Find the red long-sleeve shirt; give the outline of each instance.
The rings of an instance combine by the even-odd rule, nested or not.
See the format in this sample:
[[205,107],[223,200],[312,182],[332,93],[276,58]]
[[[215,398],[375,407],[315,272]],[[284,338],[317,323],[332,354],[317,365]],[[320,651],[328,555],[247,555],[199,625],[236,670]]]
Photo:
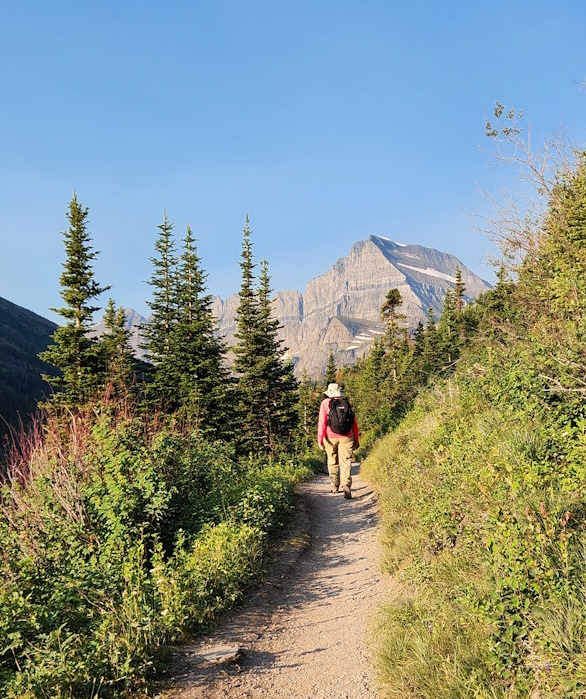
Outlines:
[[353,435],[356,447],[359,447],[359,437],[357,421],[355,417],[352,429],[347,434],[341,435],[334,432],[327,425],[327,419],[329,408],[331,398],[327,398],[321,401],[317,429],[317,436],[318,444],[322,447],[324,438],[326,435],[330,440],[344,436],[345,437]]

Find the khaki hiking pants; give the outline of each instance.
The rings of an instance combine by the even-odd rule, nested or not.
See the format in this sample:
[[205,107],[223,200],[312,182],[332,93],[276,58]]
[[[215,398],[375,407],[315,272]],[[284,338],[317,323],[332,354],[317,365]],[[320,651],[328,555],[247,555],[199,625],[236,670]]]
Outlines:
[[330,476],[331,483],[333,487],[345,486],[352,487],[351,469],[352,457],[355,443],[353,436],[341,437],[330,441],[327,436],[323,439],[327,456],[328,471]]

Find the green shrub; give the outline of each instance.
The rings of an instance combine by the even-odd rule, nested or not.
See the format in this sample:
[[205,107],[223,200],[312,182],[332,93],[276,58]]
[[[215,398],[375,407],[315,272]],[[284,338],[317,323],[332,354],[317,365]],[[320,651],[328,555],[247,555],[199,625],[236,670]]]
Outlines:
[[0,694],[9,697],[111,697],[138,690],[153,671],[160,647],[212,623],[221,611],[234,604],[259,570],[269,537],[285,523],[293,507],[294,483],[312,474],[308,467],[285,461],[266,464],[261,460],[237,461],[231,446],[203,441],[159,423],[97,409],[67,421],[48,421],[43,439],[12,455],[7,480],[0,493],[0,638]]
[[386,564],[402,583],[403,594],[383,612],[380,651],[381,673],[388,683],[388,696],[449,697],[582,696],[586,690],[582,642],[586,613],[580,605],[584,589],[586,522],[583,500],[583,432],[547,415],[538,401],[516,403],[510,396],[523,389],[507,374],[506,391],[495,397],[493,373],[475,377],[464,369],[455,378],[419,396],[414,409],[395,432],[378,442],[365,462],[363,472],[381,488]]

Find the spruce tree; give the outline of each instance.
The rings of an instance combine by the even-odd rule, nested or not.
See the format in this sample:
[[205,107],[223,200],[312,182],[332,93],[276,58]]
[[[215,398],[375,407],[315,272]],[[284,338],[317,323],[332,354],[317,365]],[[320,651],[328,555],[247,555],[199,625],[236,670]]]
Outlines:
[[241,270],[241,285],[239,293],[239,303],[236,313],[237,330],[235,334],[237,342],[233,349],[235,358],[234,368],[238,376],[238,388],[242,409],[241,419],[242,425],[240,432],[243,448],[249,451],[257,451],[263,447],[264,439],[264,432],[260,421],[264,412],[263,389],[261,383],[262,367],[259,363],[260,355],[259,341],[261,330],[261,316],[259,300],[255,290],[254,264],[250,235],[249,218],[246,214],[240,266]]
[[425,327],[420,319],[417,325],[415,330],[413,334],[414,350],[414,357],[422,356],[423,351],[425,332]]
[[287,348],[284,347],[278,337],[278,333],[282,326],[273,316],[270,280],[267,261],[263,259],[261,263],[261,271],[258,290],[260,317],[260,339],[263,382],[266,390],[265,403],[267,407],[267,418],[265,422],[265,444],[270,452],[274,452],[276,446],[283,447],[290,441],[297,422],[298,383],[294,376],[293,365],[286,357]]
[[335,383],[337,375],[337,369],[334,355],[333,348],[330,348],[330,352],[326,369],[324,384],[326,388],[331,383]]
[[384,343],[388,352],[388,360],[390,364],[393,379],[396,380],[397,376],[397,372],[398,350],[401,343],[400,328],[400,323],[405,320],[405,315],[398,313],[397,309],[402,305],[403,301],[399,289],[393,288],[388,292],[380,311],[381,319],[386,327],[386,332],[384,338]]
[[457,322],[457,317],[455,295],[450,286],[446,290],[443,311],[438,326],[439,343],[438,344],[441,360],[449,365],[456,359],[459,353],[459,347],[460,341]]
[[212,296],[206,290],[206,275],[201,266],[201,259],[197,253],[197,245],[188,225],[175,277],[175,288],[176,316],[171,333],[170,353],[166,361],[169,365],[168,373],[173,379],[178,401],[186,418],[205,434],[224,436],[226,432],[225,412],[229,381],[224,362],[225,346],[218,337],[216,323],[212,311]]
[[258,292],[255,288],[254,267],[248,215],[245,223],[241,264],[242,279],[237,312],[237,343],[234,348],[235,360],[234,367],[238,375],[238,386],[243,408],[243,424],[241,432],[244,447],[250,451],[265,451],[271,453],[288,443],[292,435],[297,419],[296,411],[298,399],[297,384],[291,363],[283,362],[284,349],[278,338],[279,324],[272,314],[270,278],[266,261],[262,261]]
[[40,359],[57,368],[60,373],[54,376],[43,375],[44,379],[62,392],[55,394],[55,399],[64,401],[71,407],[79,407],[92,396],[103,379],[101,371],[97,342],[88,338],[94,312],[100,308],[93,304],[94,300],[110,287],[102,287],[95,281],[92,263],[98,253],[92,249],[90,235],[87,229],[88,208],[78,203],[75,191],[67,213],[69,228],[63,234],[66,258],[60,278],[61,296],[66,306],[50,309],[65,319],[65,324],[57,329],[53,335],[54,344],[39,354]]
[[441,365],[440,344],[435,319],[432,307],[428,308],[427,321],[423,343],[423,351],[421,355],[421,368],[425,379],[438,372]]
[[464,305],[464,301],[463,296],[466,289],[462,279],[462,274],[461,269],[457,266],[456,270],[454,294],[455,298],[455,309],[457,314],[461,313]]
[[382,407],[384,399],[389,397],[389,392],[386,387],[387,381],[384,366],[385,346],[379,339],[375,336],[366,360],[362,364],[362,374],[359,393],[359,410],[362,417],[361,421],[364,427],[372,426],[376,421]]
[[177,261],[175,243],[172,233],[173,225],[164,213],[164,221],[158,227],[160,232],[155,243],[155,256],[150,258],[154,270],[148,283],[152,289],[152,300],[147,303],[152,312],[149,322],[142,327],[143,345],[150,363],[150,380],[147,386],[147,393],[154,399],[163,403],[172,410],[178,407],[180,401],[172,357],[173,349],[173,328],[177,318],[176,273]]
[[134,369],[135,360],[130,343],[130,332],[126,326],[125,308],[121,307],[116,308],[114,300],[110,297],[104,313],[104,320],[105,330],[99,342],[100,355],[104,364],[106,382],[111,384],[113,391],[118,394],[130,386]]
[[304,368],[298,390],[299,394],[298,409],[298,445],[304,451],[308,451],[311,447],[315,439],[315,431],[317,423],[321,399],[320,384],[317,389]]

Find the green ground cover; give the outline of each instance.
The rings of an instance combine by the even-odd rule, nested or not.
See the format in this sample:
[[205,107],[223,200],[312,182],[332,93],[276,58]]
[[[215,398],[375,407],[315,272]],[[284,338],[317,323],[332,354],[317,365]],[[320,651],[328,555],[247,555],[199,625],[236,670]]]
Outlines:
[[33,430],[10,459],[10,478],[1,488],[0,553],[0,694],[7,697],[108,697],[147,693],[147,681],[161,670],[165,644],[182,639],[214,622],[220,612],[241,599],[243,589],[259,574],[271,537],[282,528],[293,508],[293,485],[313,472],[308,464],[288,458],[238,460],[229,444],[207,442],[162,423],[94,408],[65,420],[51,417],[43,433]]

